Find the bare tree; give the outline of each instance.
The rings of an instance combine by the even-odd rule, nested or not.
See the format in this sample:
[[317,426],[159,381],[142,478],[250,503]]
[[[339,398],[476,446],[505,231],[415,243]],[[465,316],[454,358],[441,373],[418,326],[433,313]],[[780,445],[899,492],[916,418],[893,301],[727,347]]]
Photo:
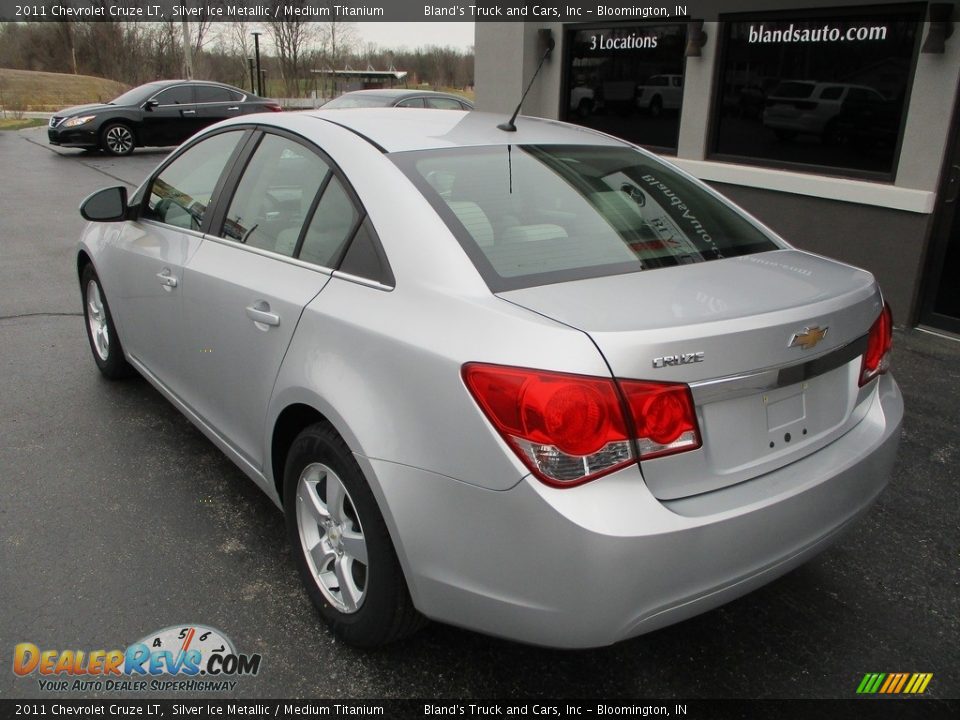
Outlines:
[[[316,25],[308,20],[303,20],[298,17],[292,19],[274,20],[269,21],[269,30],[275,46],[280,71],[287,97],[298,97],[300,93],[300,81],[304,74],[303,61],[316,37]],[[290,5],[303,6],[307,4],[308,0],[291,0]]]

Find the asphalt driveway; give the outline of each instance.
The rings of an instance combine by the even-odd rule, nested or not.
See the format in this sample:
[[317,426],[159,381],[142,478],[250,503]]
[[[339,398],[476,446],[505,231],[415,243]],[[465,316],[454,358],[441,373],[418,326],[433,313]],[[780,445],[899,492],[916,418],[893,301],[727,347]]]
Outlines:
[[83,222],[75,210],[83,196],[104,185],[137,183],[166,153],[139,151],[129,158],[110,158],[47,147],[42,129],[0,133],[0,669],[0,697],[42,697],[35,679],[18,679],[7,669],[16,642],[31,642],[43,648],[121,648],[155,630],[180,623],[202,623],[222,629],[242,652],[263,654],[261,673],[238,684],[235,695],[269,697],[488,697],[678,697],[852,697],[865,672],[933,672],[928,697],[960,697],[960,526],[960,343],[915,331],[895,334],[894,367],[908,402],[904,436],[894,480],[871,513],[829,551],[774,583],[711,613],[611,648],[582,652],[559,652],[527,647],[435,624],[404,644],[368,654],[341,646],[320,623],[299,583],[285,539],[282,515],[228,460],[143,380],[112,384],[101,379],[91,359],[83,328],[73,252]]

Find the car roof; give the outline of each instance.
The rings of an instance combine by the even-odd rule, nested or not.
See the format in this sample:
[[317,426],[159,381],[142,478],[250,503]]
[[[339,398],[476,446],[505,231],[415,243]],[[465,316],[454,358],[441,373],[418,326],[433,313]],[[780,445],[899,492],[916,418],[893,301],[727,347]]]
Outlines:
[[440,96],[466,100],[466,99],[454,94],[428,90],[421,90],[405,88],[378,88],[374,89],[358,90],[344,93],[344,95],[361,95],[385,97],[390,97],[394,98],[410,96]]
[[[387,152],[490,145],[607,145],[627,147],[625,142],[590,129],[553,120],[521,116],[516,119],[516,132],[501,131],[497,126],[507,120],[507,115],[482,112],[449,112],[412,108],[400,110],[396,108],[349,108],[341,110],[325,110],[321,109],[296,112],[276,113],[262,119],[262,123],[294,132],[309,138],[316,122],[329,122],[351,131]],[[244,118],[238,118],[230,124],[243,124]]]

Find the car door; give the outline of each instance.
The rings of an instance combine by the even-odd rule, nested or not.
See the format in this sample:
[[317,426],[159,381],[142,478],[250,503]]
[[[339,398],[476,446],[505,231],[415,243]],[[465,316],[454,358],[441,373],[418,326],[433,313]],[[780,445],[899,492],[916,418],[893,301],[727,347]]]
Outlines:
[[242,169],[228,183],[234,192],[226,194],[215,223],[220,232],[212,233],[186,265],[184,286],[185,332],[195,352],[187,359],[191,385],[203,390],[192,400],[193,409],[256,469],[263,469],[265,415],[279,369],[304,307],[325,287],[343,244],[355,232],[361,218],[330,163],[310,146],[292,136],[265,132]]
[[207,221],[212,201],[225,172],[237,154],[246,131],[230,130],[213,135],[189,146],[163,165],[146,186],[136,220],[125,224],[118,242],[107,250],[116,288],[110,309],[119,317],[125,349],[159,381],[177,395],[185,393],[182,374],[183,353],[193,352],[183,345],[181,296],[183,291],[183,268],[203,242],[201,231]]
[[143,144],[161,146],[179,144],[199,130],[201,126],[197,113],[194,89],[192,85],[183,84],[166,88],[153,97],[144,107],[143,124],[141,135]]
[[242,103],[244,96],[228,88],[216,85],[196,85],[197,109],[199,124],[204,127],[213,123],[242,114]]

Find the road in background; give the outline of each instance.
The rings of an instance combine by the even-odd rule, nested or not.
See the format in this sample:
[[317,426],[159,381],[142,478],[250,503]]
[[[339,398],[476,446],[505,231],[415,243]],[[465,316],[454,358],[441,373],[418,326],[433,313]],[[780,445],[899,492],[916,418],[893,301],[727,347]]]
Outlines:
[[[96,371],[84,333],[73,246],[84,224],[76,210],[81,199],[98,188],[122,182],[134,187],[166,154],[138,151],[126,159],[48,147],[43,128],[0,134],[0,609],[0,697],[57,697],[39,692],[35,677],[19,680],[9,670],[15,643],[31,642],[44,649],[120,649],[153,631],[175,624],[200,623],[220,628],[242,652],[263,654],[261,673],[241,681],[234,694],[255,697],[378,697],[460,698],[561,697],[852,697],[865,672],[933,672],[927,697],[960,697],[960,600],[957,550],[960,545],[960,343],[913,331],[895,333],[894,368],[906,396],[905,432],[894,481],[871,512],[827,552],[774,583],[708,614],[610,648],[579,652],[561,652],[523,646],[436,624],[405,643],[377,652],[358,652],[335,641],[309,604],[291,560],[280,511],[195,428],[142,379],[110,384]],[[570,583],[579,582],[577,567],[570,567]]]

